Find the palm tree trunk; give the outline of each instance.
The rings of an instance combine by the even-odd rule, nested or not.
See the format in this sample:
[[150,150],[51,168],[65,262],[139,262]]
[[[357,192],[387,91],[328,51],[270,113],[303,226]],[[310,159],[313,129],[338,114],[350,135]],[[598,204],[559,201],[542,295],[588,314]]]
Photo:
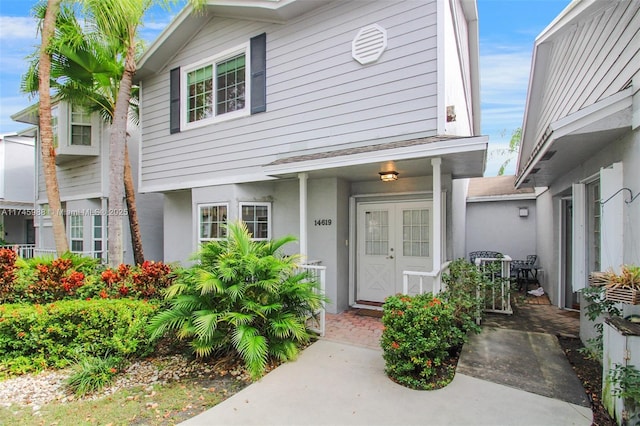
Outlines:
[[123,242],[123,225],[122,216],[124,212],[123,206],[124,192],[124,163],[126,140],[126,129],[128,121],[129,103],[133,77],[136,71],[135,56],[135,43],[130,42],[127,49],[124,70],[118,92],[114,113],[112,129],[110,136],[110,175],[109,198],[109,222],[108,231],[109,263],[110,267],[116,267],[124,261]]
[[130,160],[128,152],[128,146],[125,144],[124,175],[124,186],[129,222],[134,261],[134,263],[139,265],[145,262],[141,235],[137,213],[135,189],[133,179]]
[[41,151],[43,170],[55,244],[58,255],[69,251],[66,235],[55,164],[55,148],[53,144],[53,134],[51,118],[50,72],[51,66],[51,58],[48,48],[55,31],[56,19],[60,9],[60,0],[48,0],[42,31],[42,40],[39,58],[39,122]]

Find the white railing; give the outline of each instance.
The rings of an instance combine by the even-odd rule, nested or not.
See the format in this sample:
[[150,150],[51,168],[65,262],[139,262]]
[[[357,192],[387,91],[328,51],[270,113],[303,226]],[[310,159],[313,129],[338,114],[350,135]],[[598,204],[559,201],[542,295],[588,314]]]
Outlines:
[[[490,285],[485,287],[482,295],[480,286],[477,290],[477,298],[484,297],[486,303],[485,308],[485,312],[501,313],[506,314],[513,314],[510,296],[511,288],[510,273],[511,257],[505,255],[504,257],[482,258],[476,258],[475,263],[485,278],[490,281]],[[495,266],[497,261],[501,264],[499,269]],[[486,287],[490,288],[491,294],[487,295],[487,291]]]
[[[300,269],[306,271],[310,274],[310,280],[319,284],[316,291],[324,297],[326,293],[326,266],[320,266],[321,261],[314,261],[313,264],[308,264],[300,265]],[[322,337],[325,335],[326,318],[325,311],[325,303],[323,300],[321,307],[318,311],[314,312],[312,316],[308,319],[309,327],[311,330],[317,333]]]
[[418,293],[420,294],[424,293],[424,278],[431,278],[432,280],[431,292],[434,296],[442,291],[442,275],[448,268],[451,262],[448,261],[443,263],[438,270],[426,272],[416,271],[403,271],[403,294],[409,294],[410,277],[418,277]]
[[[0,246],[0,248],[9,248],[14,250],[21,257],[25,259],[30,259],[36,257],[56,257],[57,253],[56,249],[42,248],[37,247],[33,244],[16,244],[12,245]],[[106,258],[106,253],[99,251],[84,251],[80,252],[74,252],[74,253],[89,257],[101,259]]]

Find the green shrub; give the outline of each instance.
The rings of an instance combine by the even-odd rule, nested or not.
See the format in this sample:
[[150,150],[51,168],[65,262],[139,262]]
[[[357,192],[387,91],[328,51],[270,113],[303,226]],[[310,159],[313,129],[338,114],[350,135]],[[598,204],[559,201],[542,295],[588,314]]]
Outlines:
[[[448,273],[444,274],[442,278],[446,289],[442,294],[442,298],[450,303],[453,307],[457,326],[462,329],[465,333],[470,331],[479,332],[480,328],[477,324],[477,319],[483,317],[484,307],[484,300],[478,296],[478,290],[487,285],[486,279],[477,267],[464,259],[458,259],[450,263]],[[479,294],[484,294],[481,290]]]
[[97,392],[101,390],[107,385],[111,384],[114,380],[123,363],[122,359],[118,357],[112,356],[97,357],[93,356],[87,356],[79,359],[73,368],[73,372],[66,381],[66,385],[78,396],[83,396],[89,393]]
[[237,223],[228,225],[228,239],[206,243],[197,255],[195,265],[180,272],[175,283],[167,292],[170,307],[152,318],[150,329],[155,339],[171,329],[179,338],[189,340],[196,355],[204,357],[216,352],[236,352],[243,358],[250,373],[255,379],[263,374],[270,356],[286,361],[295,358],[299,352],[298,344],[308,342],[312,335],[306,327],[306,319],[321,306],[324,298],[317,293],[317,283],[310,280],[308,274],[298,272],[297,256],[284,256],[279,249],[294,238],[288,237],[273,241],[252,241],[245,224]]
[[67,365],[81,355],[103,356],[110,354],[121,357],[146,355],[154,348],[146,330],[149,319],[157,310],[155,305],[145,302],[133,300],[70,300],[43,305],[0,305],[0,363],[5,371],[11,370],[11,360],[21,357],[29,359],[45,359],[47,367],[61,367]]
[[382,320],[384,327],[381,344],[386,365],[385,371],[390,378],[400,384],[415,389],[436,389],[447,385],[452,379],[456,368],[449,361],[456,356],[467,335],[458,325],[455,315],[455,306],[429,293],[412,297],[401,295],[388,297],[383,306],[383,316]]

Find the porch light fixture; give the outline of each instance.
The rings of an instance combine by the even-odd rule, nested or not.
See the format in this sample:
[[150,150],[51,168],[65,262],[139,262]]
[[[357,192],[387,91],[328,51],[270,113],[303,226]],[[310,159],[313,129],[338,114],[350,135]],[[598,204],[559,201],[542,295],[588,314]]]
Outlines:
[[528,207],[519,207],[519,217],[528,217],[529,214]]
[[379,172],[380,178],[383,182],[387,182],[394,181],[398,179],[398,174],[400,174],[396,171],[387,171],[383,172]]

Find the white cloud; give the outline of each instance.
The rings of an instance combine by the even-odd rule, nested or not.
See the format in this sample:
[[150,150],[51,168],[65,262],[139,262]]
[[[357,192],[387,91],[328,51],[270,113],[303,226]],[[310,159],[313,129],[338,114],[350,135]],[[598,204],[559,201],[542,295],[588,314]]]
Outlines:
[[37,40],[37,22],[34,18],[29,17],[0,16],[0,40],[13,41],[22,39]]

